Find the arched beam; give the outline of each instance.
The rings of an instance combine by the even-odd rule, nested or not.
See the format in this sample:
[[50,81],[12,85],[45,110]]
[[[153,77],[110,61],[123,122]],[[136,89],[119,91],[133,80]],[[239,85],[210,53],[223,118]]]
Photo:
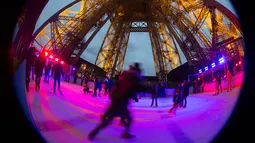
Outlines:
[[21,62],[22,61],[24,57],[23,56],[21,53],[28,48],[30,43],[33,38],[33,36],[32,35],[37,21],[43,9],[48,2],[48,0],[39,0],[35,2],[34,0],[28,0],[28,4],[25,6],[26,10],[27,10],[25,15],[24,16],[24,21],[19,28],[19,29],[15,38],[12,44],[12,48],[16,50],[15,55],[16,57],[17,55]]
[[222,13],[227,17],[229,18],[231,22],[232,22],[242,35],[243,35],[242,30],[238,17],[232,12],[224,6],[218,2],[216,1],[214,1],[214,6]]
[[59,15],[60,14],[65,10],[71,7],[81,1],[83,0],[76,0],[72,2],[66,6],[61,9],[53,15],[39,27],[33,35],[32,37],[33,39],[39,34],[41,30],[44,30],[42,29],[46,27],[44,26],[47,26],[47,24],[57,19]]

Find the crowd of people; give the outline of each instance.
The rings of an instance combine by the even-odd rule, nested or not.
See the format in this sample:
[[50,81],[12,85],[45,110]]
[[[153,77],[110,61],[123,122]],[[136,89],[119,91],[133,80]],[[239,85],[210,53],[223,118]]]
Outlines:
[[[64,78],[64,74],[62,64],[59,62],[55,62],[54,64],[50,61],[46,62],[46,58],[43,53],[42,51],[37,57],[34,47],[30,47],[27,52],[26,55],[26,72],[25,70],[26,76],[26,89],[28,93],[29,91],[29,85],[31,81],[30,76],[35,82],[35,89],[36,91],[40,90],[41,78],[43,74],[43,70],[44,72],[44,81],[45,83],[49,83],[50,70],[52,73],[54,81],[53,87],[54,91],[54,95],[56,92],[56,86],[58,83],[58,90],[61,94],[62,92],[60,87],[61,77],[62,75]],[[35,80],[34,78],[35,75]]]
[[[130,65],[129,70],[123,71],[115,81],[111,78],[105,78],[93,77],[94,81],[94,91],[90,91],[89,81],[91,81],[90,77],[83,76],[81,86],[84,82],[84,93],[89,94],[94,97],[100,96],[103,88],[105,95],[109,95],[111,103],[105,112],[105,113],[100,116],[101,122],[96,128],[89,133],[88,138],[91,140],[104,128],[109,125],[112,120],[116,117],[120,117],[120,125],[126,126],[122,138],[132,138],[135,136],[129,133],[130,127],[132,123],[132,118],[128,109],[129,99],[139,103],[139,100],[144,93],[149,92],[151,96],[151,106],[156,105],[154,106],[158,107],[158,103],[157,101],[158,97],[166,97],[166,83],[161,81],[157,83],[146,82],[146,84],[144,84],[139,63],[135,63],[134,65]],[[65,81],[70,82],[70,70],[65,72],[63,70],[63,65],[59,62],[52,63],[51,61],[46,62],[46,57],[42,53],[37,56],[35,54],[35,48],[31,47],[28,51],[26,57],[26,90],[29,91],[29,86],[31,74],[32,71],[32,78],[35,82],[36,85],[35,88],[38,92],[40,89],[41,78],[44,70],[44,82],[49,84],[50,74],[51,70],[52,72],[54,83],[53,82],[54,95],[56,92],[56,88],[58,83],[58,91],[62,93],[60,86],[61,76],[63,77]],[[203,92],[204,84],[202,80],[195,80],[192,84],[189,79],[177,85],[174,92],[173,99],[173,106],[167,112],[175,115],[178,108],[187,108],[187,98],[189,94],[190,85],[194,87],[194,93]],[[216,87],[217,91],[215,95],[218,95],[222,90],[221,82],[222,78],[219,73],[216,76]],[[232,76],[228,69],[226,76],[226,80],[228,84],[227,91],[231,91]]]

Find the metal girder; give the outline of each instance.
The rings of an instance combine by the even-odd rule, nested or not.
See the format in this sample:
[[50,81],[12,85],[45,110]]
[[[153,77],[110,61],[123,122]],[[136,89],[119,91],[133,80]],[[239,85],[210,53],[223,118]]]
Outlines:
[[162,56],[164,63],[165,69],[167,72],[168,73],[172,70],[176,68],[181,65],[181,61],[178,50],[177,49],[175,42],[172,36],[169,32],[166,27],[166,25],[161,23],[159,26],[160,26],[158,30],[161,49],[161,50],[163,57]]
[[187,12],[191,12],[195,10],[200,9],[204,7],[204,2],[203,1],[200,1],[196,2],[192,4],[185,8],[186,13]]
[[[152,48],[156,73],[162,80],[166,80],[166,74],[171,70],[182,64],[179,55],[177,48],[177,44],[181,49],[190,64],[196,63],[198,61],[204,61],[210,59],[209,53],[212,46],[217,44],[217,40],[213,40],[212,45],[210,40],[215,38],[215,34],[211,37],[204,33],[203,29],[216,32],[219,31],[216,39],[222,37],[223,40],[232,35],[239,35],[238,31],[240,27],[234,27],[232,31],[230,26],[239,26],[235,18],[230,25],[224,24],[218,21],[219,27],[215,22],[219,16],[214,16],[210,8],[218,9],[228,18],[233,18],[232,14],[214,0],[152,0],[130,1],[126,0],[122,1],[116,0],[76,0],[55,14],[36,32],[34,37],[39,35],[46,39],[48,43],[42,46],[47,49],[55,51],[59,55],[69,64],[75,64],[83,52],[108,19],[110,19],[111,23],[96,59],[95,64],[102,68],[113,76],[121,72],[124,63],[124,59],[128,43],[130,32],[149,32]],[[82,2],[82,8],[77,12],[68,9],[79,1]],[[41,34],[39,30],[50,31],[50,36]],[[42,28],[49,24],[50,30]],[[36,40],[34,43],[41,43]],[[212,16],[211,20],[209,15]]]
[[214,50],[216,49],[216,44],[218,41],[218,36],[217,34],[218,30],[217,26],[218,28],[218,23],[216,19],[216,8],[214,7],[210,7],[211,20],[212,24],[212,32],[211,30],[212,38],[212,42],[211,46],[212,45],[211,49]]
[[[46,45],[43,47],[54,52],[68,63],[72,63],[72,58],[70,59],[74,54],[78,55],[81,50],[82,46],[81,47],[81,42],[86,35],[91,32],[95,31],[98,27],[98,22],[99,24],[107,18],[105,14],[106,13],[110,10],[115,8],[118,7],[118,1],[116,0],[96,0],[98,1],[91,0],[87,0],[89,1],[85,1],[85,5],[83,10],[73,16],[64,16],[59,14],[56,18],[51,20],[52,21],[48,24],[51,24],[51,35],[50,39]],[[95,34],[92,35],[95,36]]]
[[83,19],[82,22],[77,23],[76,25],[72,27],[72,31],[70,31],[67,33],[68,37],[68,39],[66,39],[65,43],[68,43],[63,47],[61,48],[64,49],[58,52],[65,58],[70,57],[75,48],[79,43],[91,29],[101,18],[105,16],[105,14],[109,9],[110,8],[115,8],[112,6],[117,6],[116,0],[105,0],[103,1],[97,1],[97,5],[93,5],[89,10],[85,11],[83,15],[85,15],[80,19]]
[[[166,15],[165,16],[166,18],[169,22],[172,28],[173,30],[174,28],[175,33],[178,33],[178,35],[182,41],[182,42],[185,46],[185,51],[187,51],[189,58],[186,59],[191,63],[194,61],[197,61],[208,60],[208,58],[206,54],[204,52],[196,39],[187,26],[181,21],[180,16],[182,15],[177,15],[180,13],[175,13],[170,9],[166,8],[165,10],[167,10],[166,12],[160,11],[162,9],[158,9],[158,14]],[[190,60],[192,61],[189,61]]]
[[81,41],[80,42],[75,48],[75,50],[74,50],[69,58],[71,60],[67,60],[70,61],[70,64],[75,64],[79,59],[82,54],[86,49],[90,43],[96,35],[109,19],[107,16],[105,19],[101,19],[103,20],[98,22],[101,22],[94,27],[96,28],[91,28],[93,29],[89,32],[93,32],[92,33],[88,39],[84,39]]
[[119,16],[115,17],[108,30],[100,49],[96,59],[95,64],[105,70],[110,76],[114,76],[122,71],[125,56],[128,44],[129,37],[130,33],[131,23],[123,20],[123,17]]
[[177,67],[182,64],[181,61],[176,45],[175,41],[167,29],[165,24],[161,23],[153,22],[149,22],[149,33],[152,46],[152,51],[154,59],[154,64],[157,76],[158,76],[160,80],[167,81],[167,75],[169,72]]
[[198,16],[196,21],[192,28],[193,28],[193,33],[197,33],[197,32],[202,26],[209,13],[208,9],[204,6],[203,6],[199,14],[199,16]]
[[148,27],[147,22],[132,22],[131,28],[131,32],[148,32],[149,31]]
[[158,32],[160,24],[153,21],[149,21],[151,22],[148,22],[149,30],[150,28],[149,34],[152,46],[152,50],[154,61],[154,65],[156,73],[156,74],[159,78],[159,80],[163,81],[167,81],[167,75],[168,73],[163,59],[163,55],[161,47],[160,37]]
[[[202,31],[201,33],[201,29],[200,29],[204,21],[208,14],[208,9],[205,7],[201,7],[203,8],[200,12],[200,19],[197,19],[196,23],[192,23],[192,21],[191,21],[184,15],[186,12],[181,11],[178,9],[172,6],[167,7],[165,5],[160,5],[163,7],[165,7],[166,8],[161,8],[166,15],[168,19],[172,19],[174,15],[175,19],[171,21],[177,21],[183,23],[189,30],[197,40],[197,41],[201,41],[200,44],[203,48],[208,48],[208,50],[211,46],[211,44],[209,40],[209,38],[208,40]],[[196,8],[198,8],[197,6]]]

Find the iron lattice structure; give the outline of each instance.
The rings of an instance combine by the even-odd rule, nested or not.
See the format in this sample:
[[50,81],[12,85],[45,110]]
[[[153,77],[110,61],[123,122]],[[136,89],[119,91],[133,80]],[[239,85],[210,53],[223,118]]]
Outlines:
[[60,56],[69,64],[75,64],[81,55],[98,32],[109,19],[111,24],[102,43],[101,47],[96,59],[95,64],[103,69],[112,75],[120,73],[123,67],[125,54],[128,46],[129,36],[131,32],[148,32],[150,37],[151,42],[155,68],[157,76],[162,80],[166,80],[166,74],[177,67],[183,64],[180,57],[179,53],[183,52],[189,63],[194,64],[205,61],[209,61],[212,59],[219,48],[219,43],[230,38],[235,39],[242,37],[242,32],[236,16],[221,4],[214,0],[76,0],[59,11],[46,21],[34,34],[33,39],[33,45],[38,48],[44,48],[51,51]]

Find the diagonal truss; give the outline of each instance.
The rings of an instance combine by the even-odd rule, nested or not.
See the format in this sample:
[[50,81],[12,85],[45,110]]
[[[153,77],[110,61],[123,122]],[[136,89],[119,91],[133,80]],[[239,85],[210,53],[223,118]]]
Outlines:
[[163,57],[162,57],[165,64],[166,69],[167,73],[181,65],[182,65],[178,50],[177,49],[176,43],[172,35],[167,28],[165,24],[160,24],[160,26],[158,30],[160,42],[161,50]]
[[[96,34],[106,22],[108,18],[106,14],[108,10],[114,9],[114,6],[118,7],[117,0],[96,0],[98,1],[90,0],[83,0],[79,3],[80,9],[75,11],[70,8],[65,8],[62,12],[57,14],[45,23],[43,29],[40,29],[40,33],[35,33],[34,44],[37,48],[44,48],[51,51],[65,59],[71,64],[77,61],[79,57],[86,48],[89,43],[94,37]],[[69,7],[71,7],[76,4],[74,4]]]
[[128,44],[128,42],[130,34],[131,22],[122,20],[124,18],[120,16],[116,16],[118,17],[115,17],[113,23],[111,23],[100,49],[96,59],[95,64],[96,65],[102,68],[113,76],[120,73],[122,71],[123,63],[124,65],[124,60]]
[[[110,18],[111,23],[97,56],[95,64],[113,75],[117,74],[122,71],[125,55],[127,48],[130,32],[149,32],[152,48],[156,73],[162,80],[166,80],[166,74],[182,64],[177,47],[179,47],[184,54],[190,64],[212,60],[214,56],[211,51],[216,51],[222,47],[222,43],[226,45],[225,41],[229,41],[235,39],[242,38],[242,32],[237,19],[232,13],[214,0],[151,0],[145,1],[141,0],[137,1],[101,0],[76,0],[55,14],[47,21],[35,32],[34,37],[33,45],[39,49],[44,48],[50,50],[64,59],[70,64],[75,64],[81,55],[98,32]],[[145,3],[147,7],[139,7],[141,2]]]
[[156,74],[159,78],[159,80],[161,80],[166,81],[167,77],[167,71],[165,67],[166,63],[164,62],[163,55],[161,48],[161,44],[159,32],[158,33],[159,27],[159,23],[150,21],[149,23],[148,21],[149,30],[150,28],[149,34],[152,46],[152,50],[154,61],[154,65],[156,73]]

